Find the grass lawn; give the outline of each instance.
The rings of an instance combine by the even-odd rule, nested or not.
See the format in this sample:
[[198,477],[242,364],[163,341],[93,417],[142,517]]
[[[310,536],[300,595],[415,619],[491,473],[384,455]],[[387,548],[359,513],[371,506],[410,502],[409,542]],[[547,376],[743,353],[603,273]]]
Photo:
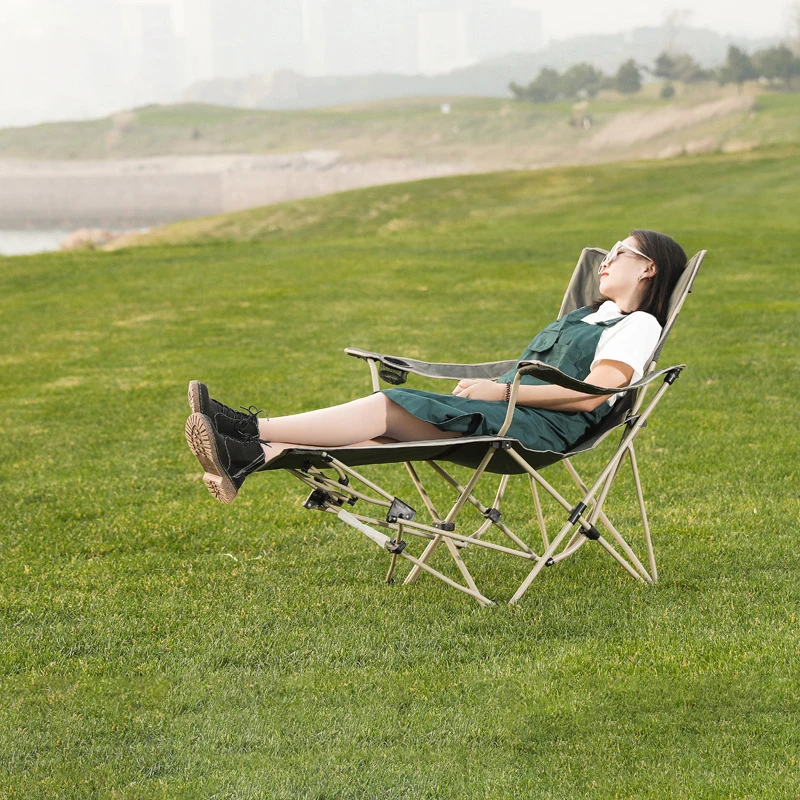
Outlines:
[[[0,259],[1,530],[0,541],[0,796],[26,798],[693,798],[796,798],[800,793],[800,570],[797,559],[798,475],[798,274],[800,149],[788,147],[743,155],[456,178],[365,190],[176,226],[156,233],[145,248]],[[512,357],[554,316],[581,246],[609,246],[633,227],[650,227],[674,234],[690,253],[706,247],[710,254],[660,362],[689,364],[638,441],[661,579],[655,587],[638,586],[593,545],[538,578],[519,606],[485,608],[428,577],[411,587],[382,586],[387,556],[357,533],[302,508],[303,487],[286,473],[254,476],[231,507],[210,499],[183,438],[186,381],[199,377],[231,405],[257,403],[275,415],[348,399],[369,389],[367,369],[340,351],[354,345],[430,359],[475,361]],[[526,569],[469,550],[486,591],[506,600]],[[525,515],[522,492],[506,512]]]

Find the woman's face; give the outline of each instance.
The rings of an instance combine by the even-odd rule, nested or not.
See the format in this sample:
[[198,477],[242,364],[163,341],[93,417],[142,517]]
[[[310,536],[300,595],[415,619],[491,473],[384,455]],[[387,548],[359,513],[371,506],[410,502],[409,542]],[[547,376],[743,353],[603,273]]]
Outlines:
[[631,305],[637,295],[642,293],[643,287],[639,278],[652,278],[655,273],[655,264],[642,253],[635,238],[630,236],[615,245],[601,264],[599,287],[601,295],[614,301],[623,309],[623,302],[628,308],[637,307],[638,303]]

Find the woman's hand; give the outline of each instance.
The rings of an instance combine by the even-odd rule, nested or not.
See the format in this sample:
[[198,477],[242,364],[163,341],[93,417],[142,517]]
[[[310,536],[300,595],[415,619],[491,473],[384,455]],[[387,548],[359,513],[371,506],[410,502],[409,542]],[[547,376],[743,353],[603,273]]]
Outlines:
[[482,379],[464,379],[459,382],[451,394],[472,399],[488,401],[500,401],[505,399],[505,385],[490,380]]

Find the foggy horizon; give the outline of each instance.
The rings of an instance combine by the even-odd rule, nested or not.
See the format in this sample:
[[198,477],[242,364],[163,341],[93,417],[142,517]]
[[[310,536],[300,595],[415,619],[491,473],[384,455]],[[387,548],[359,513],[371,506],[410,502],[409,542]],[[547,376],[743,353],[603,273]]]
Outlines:
[[0,92],[0,127],[21,126],[65,119],[91,119],[146,104],[178,102],[191,84],[215,78],[243,78],[286,70],[309,76],[340,76],[382,73],[402,75],[437,75],[511,53],[533,53],[576,36],[621,34],[642,28],[658,28],[667,25],[709,30],[742,42],[777,42],[797,33],[796,2],[772,0],[735,9],[721,0],[705,0],[686,11],[664,1],[647,5],[626,0],[609,0],[600,6],[583,2],[569,4],[530,0],[260,0],[75,0],[66,7],[55,0],[4,0],[0,13],[0,62],[7,77]]

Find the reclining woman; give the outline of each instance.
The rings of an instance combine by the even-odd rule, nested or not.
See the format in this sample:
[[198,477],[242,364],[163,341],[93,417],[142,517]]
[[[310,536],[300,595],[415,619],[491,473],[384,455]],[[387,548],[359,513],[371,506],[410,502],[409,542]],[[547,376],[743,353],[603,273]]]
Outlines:
[[[364,446],[393,442],[424,441],[470,435],[496,435],[505,419],[514,369],[497,380],[461,380],[450,395],[393,387],[341,405],[275,418],[259,418],[256,412],[241,413],[209,397],[205,384],[193,380],[189,385],[189,401],[192,412],[186,424],[187,442],[203,468],[205,485],[214,497],[224,503],[233,501],[246,478],[288,448]],[[669,236],[649,230],[635,230],[624,240],[615,244],[599,267],[599,299],[593,306],[581,308],[552,323],[534,338],[519,360],[539,359],[574,377],[599,386],[621,388],[639,379],[658,341],[671,293],[687,261],[685,251]],[[528,449],[564,452],[611,410],[616,395],[587,395],[524,375],[518,394],[517,404],[507,436],[518,439]]]

